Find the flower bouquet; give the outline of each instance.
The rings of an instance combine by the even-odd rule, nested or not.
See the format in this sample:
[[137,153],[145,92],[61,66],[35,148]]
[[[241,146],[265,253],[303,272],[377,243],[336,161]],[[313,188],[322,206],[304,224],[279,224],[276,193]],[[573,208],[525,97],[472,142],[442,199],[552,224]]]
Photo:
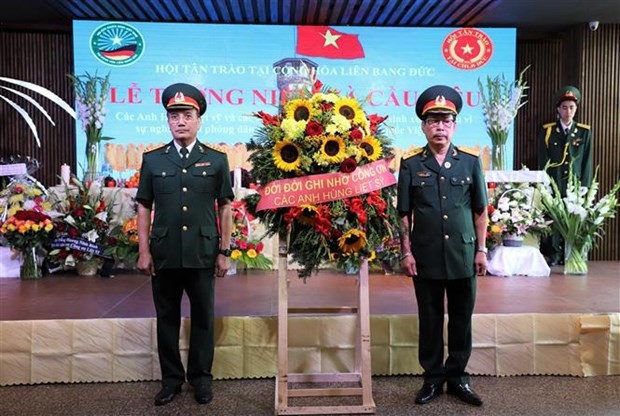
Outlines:
[[116,263],[122,263],[125,269],[133,269],[137,263],[139,252],[137,222],[137,213],[135,215],[127,219],[121,224],[117,225],[110,229],[107,239],[107,246],[104,252],[115,260]]
[[489,221],[487,231],[487,247],[492,248],[502,243],[508,246],[518,244],[526,234],[541,235],[547,234],[550,230],[551,221],[546,220],[542,210],[534,206],[534,196],[535,188],[525,181],[524,183],[502,183],[495,187],[488,206]]
[[58,236],[51,245],[53,249],[49,254],[52,260],[66,267],[77,267],[79,272],[82,267],[89,270],[87,274],[94,274],[101,262],[100,258],[104,256],[108,241],[107,237],[110,229],[111,207],[104,202],[101,185],[97,180],[85,185],[74,178],[73,183],[78,189],[65,188],[66,195],[56,202],[57,210],[63,214],[55,219]]
[[385,274],[392,274],[395,270],[399,270],[401,253],[400,248],[400,241],[397,234],[393,238],[385,237],[382,242],[371,255],[369,262],[373,260],[381,266]]
[[484,85],[479,78],[478,83],[482,101],[483,112],[488,134],[492,140],[491,161],[491,167],[495,170],[505,170],[505,146],[507,139],[509,129],[520,108],[527,103],[521,100],[526,97],[525,90],[528,88],[523,78],[524,74],[529,67],[528,65],[519,75],[518,79],[512,82],[508,82],[503,75],[494,77],[487,76],[486,85]]
[[33,210],[39,212],[50,212],[52,209],[51,203],[47,200],[46,190],[41,184],[26,177],[12,179],[6,187],[0,191],[0,219],[12,216],[18,211],[23,210]]
[[264,245],[260,240],[251,237],[251,222],[254,218],[247,210],[244,201],[232,201],[233,226],[231,244],[231,260],[245,264],[247,268],[260,269],[268,270],[272,268],[272,261],[265,256],[262,252]]
[[539,189],[542,195],[541,202],[553,222],[553,227],[564,238],[565,249],[564,274],[587,274],[588,270],[587,259],[587,254],[596,243],[596,239],[604,235],[603,227],[606,219],[615,217],[618,204],[617,194],[620,189],[620,181],[614,184],[608,193],[597,201],[596,196],[600,185],[597,181],[598,167],[590,186],[584,187],[570,169],[566,193],[566,197],[562,197],[557,184],[551,179],[552,190],[539,184]]
[[42,272],[38,265],[37,250],[48,245],[52,240],[54,236],[54,225],[51,218],[41,212],[34,210],[20,210],[3,222],[0,228],[0,234],[7,243],[13,248],[20,251],[23,256],[23,263],[20,269],[20,277],[23,279],[36,279],[42,277]]
[[277,234],[288,241],[288,251],[300,266],[299,276],[305,279],[324,262],[332,261],[340,268],[354,270],[378,248],[386,236],[391,237],[399,221],[393,202],[395,195],[395,178],[388,166],[392,151],[381,125],[387,118],[374,115],[367,116],[355,98],[342,96],[335,90],[325,87],[316,80],[311,89],[300,90],[298,95],[288,98],[281,114],[256,113],[263,123],[247,147],[251,151],[252,175],[261,185],[258,194],[246,197],[249,209],[264,223],[269,235]]
[[69,76],[75,88],[78,117],[86,136],[86,145],[85,152],[87,163],[84,174],[85,181],[96,179],[99,171],[99,164],[100,142],[104,140],[112,140],[112,137],[106,137],[102,136],[103,123],[106,116],[105,107],[110,85],[109,79],[110,73],[104,77],[87,74],[78,76],[70,75]]

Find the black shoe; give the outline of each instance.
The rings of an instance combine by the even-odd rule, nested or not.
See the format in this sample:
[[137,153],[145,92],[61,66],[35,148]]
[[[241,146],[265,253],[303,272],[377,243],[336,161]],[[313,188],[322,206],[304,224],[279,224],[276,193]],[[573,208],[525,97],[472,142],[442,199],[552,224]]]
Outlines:
[[196,387],[195,388],[194,397],[197,403],[202,404],[207,404],[212,401],[213,397],[212,389],[208,386],[198,386]]
[[174,387],[168,386],[164,386],[155,397],[154,402],[155,406],[162,406],[167,404],[173,401],[176,395],[180,393],[182,389],[181,386]]
[[443,383],[427,383],[425,382],[422,387],[418,392],[415,398],[415,404],[427,404],[435,398],[443,393]]
[[448,394],[453,395],[457,397],[462,401],[475,406],[481,406],[483,403],[482,399],[478,396],[468,384],[454,384],[448,383],[447,392]]

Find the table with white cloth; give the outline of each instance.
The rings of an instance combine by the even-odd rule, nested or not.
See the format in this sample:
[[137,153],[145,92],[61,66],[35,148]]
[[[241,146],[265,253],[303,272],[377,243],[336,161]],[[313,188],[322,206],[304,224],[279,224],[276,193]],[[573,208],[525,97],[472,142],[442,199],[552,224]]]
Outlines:
[[488,274],[499,276],[503,276],[522,275],[536,277],[545,277],[550,275],[550,269],[544,257],[540,252],[538,248],[533,246],[524,245],[519,247],[499,246],[492,250],[489,254],[489,259],[487,267]]

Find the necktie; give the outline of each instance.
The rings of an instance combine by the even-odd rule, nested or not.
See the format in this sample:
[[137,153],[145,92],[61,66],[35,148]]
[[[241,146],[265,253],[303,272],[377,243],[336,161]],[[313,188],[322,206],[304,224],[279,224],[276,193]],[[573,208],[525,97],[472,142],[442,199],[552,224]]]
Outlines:
[[180,149],[180,153],[183,160],[187,159],[189,152],[187,148],[183,147]]
[[567,136],[569,132],[569,128],[565,128],[564,132]]

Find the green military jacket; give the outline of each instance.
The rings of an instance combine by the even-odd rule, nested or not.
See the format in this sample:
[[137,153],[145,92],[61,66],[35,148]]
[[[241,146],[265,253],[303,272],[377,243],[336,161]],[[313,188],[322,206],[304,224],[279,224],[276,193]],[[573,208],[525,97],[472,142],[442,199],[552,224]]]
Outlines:
[[219,232],[217,224],[215,203],[218,198],[233,199],[228,159],[224,153],[197,141],[187,159],[183,162],[173,142],[145,153],[141,167],[139,184],[136,199],[148,207],[153,206],[154,216],[151,233],[150,247],[156,269],[171,268],[210,268],[214,266],[219,247]]
[[565,195],[570,165],[572,164],[573,172],[580,180],[584,186],[589,186],[592,179],[592,133],[589,125],[573,121],[568,133],[563,131],[559,120],[555,122],[544,124],[538,136],[539,150],[539,169],[544,170],[548,161],[547,172],[555,181],[563,195]]
[[397,210],[402,213],[414,213],[411,236],[412,252],[415,259],[419,278],[436,279],[447,279],[470,278],[475,276],[474,259],[477,246],[474,222],[474,211],[482,210],[487,204],[487,188],[480,161],[476,153],[451,145],[442,166],[439,165],[428,146],[404,155],[401,161],[398,182]]

